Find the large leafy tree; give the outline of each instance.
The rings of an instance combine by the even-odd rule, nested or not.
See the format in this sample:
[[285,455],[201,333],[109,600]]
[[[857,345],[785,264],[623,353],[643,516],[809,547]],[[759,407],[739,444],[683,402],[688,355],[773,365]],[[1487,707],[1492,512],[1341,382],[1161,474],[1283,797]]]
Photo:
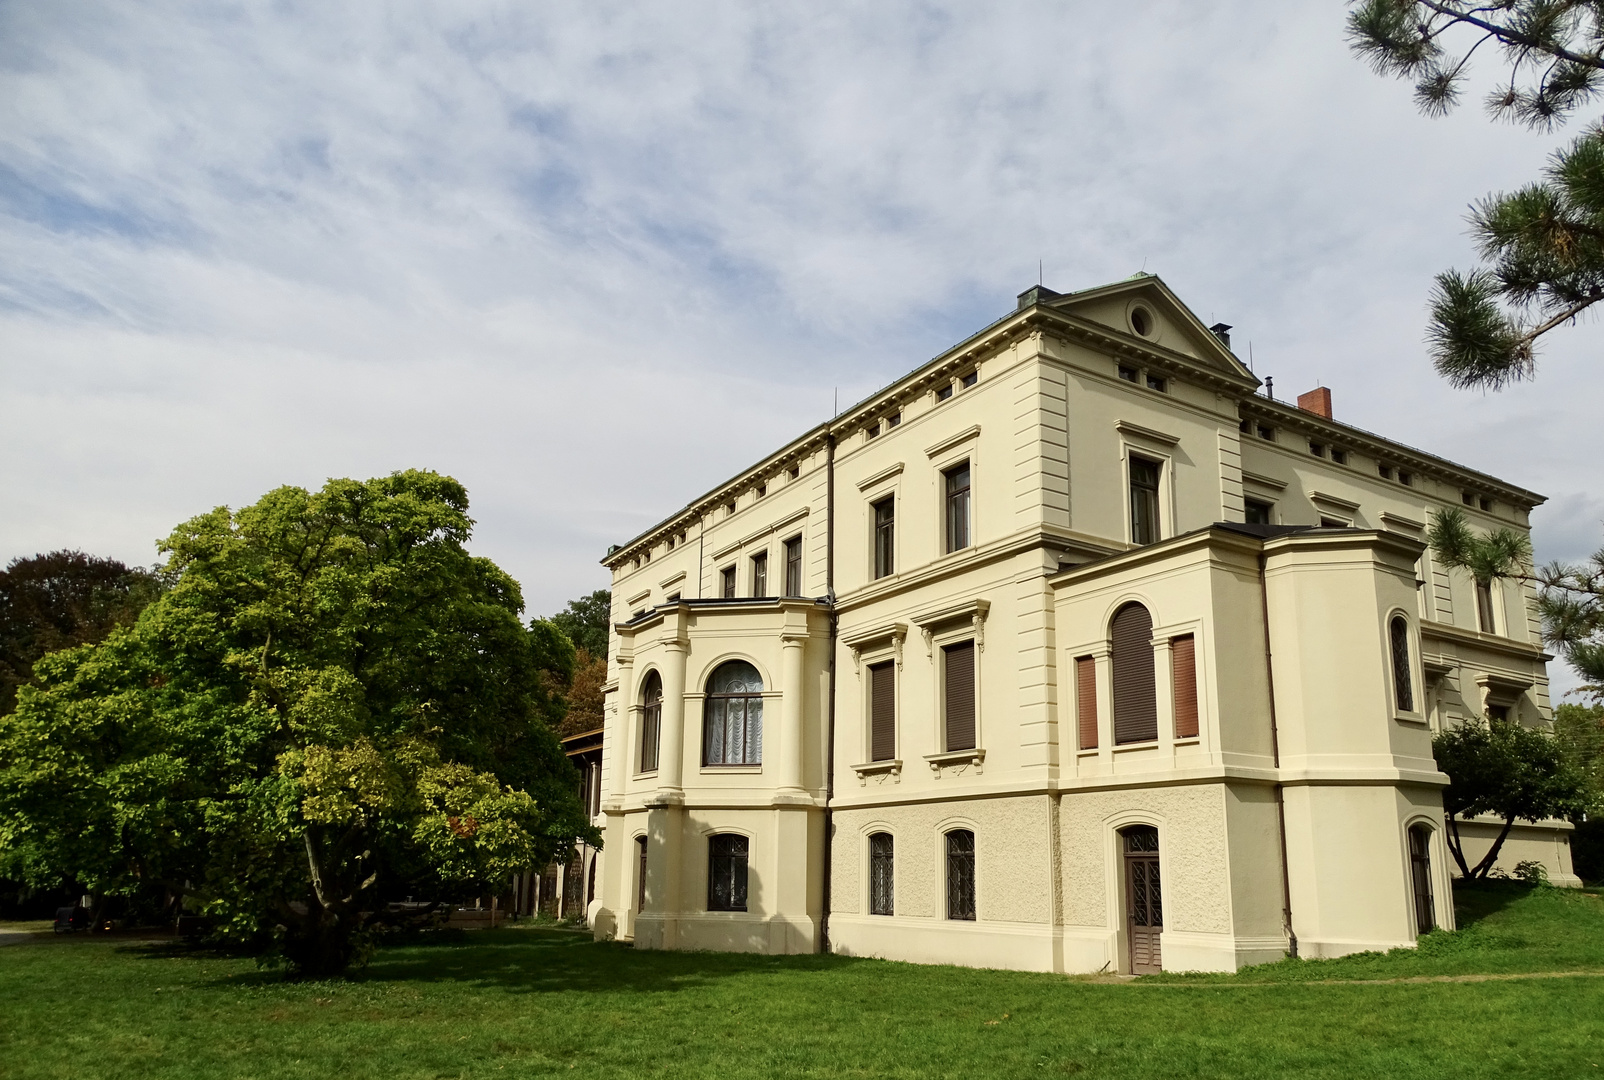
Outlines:
[[[1473,206],[1470,221],[1485,266],[1467,273],[1452,270],[1439,274],[1431,300],[1430,345],[1437,370],[1456,386],[1494,388],[1534,375],[1537,339],[1604,299],[1604,128],[1594,124],[1553,157],[1539,180],[1517,191],[1488,196]],[[1416,102],[1427,115],[1442,115],[1461,101],[1475,58],[1495,60],[1501,69],[1484,100],[1491,115],[1547,131],[1593,101],[1604,87],[1604,3],[1585,0],[1360,0],[1349,14],[1350,44],[1380,73],[1414,80]]]
[[[1487,721],[1474,717],[1455,728],[1436,735],[1432,746],[1438,766],[1451,780],[1443,795],[1449,849],[1466,880],[1483,880],[1496,863],[1499,852],[1516,819],[1535,822],[1548,818],[1576,819],[1586,812],[1589,796],[1584,778],[1568,759],[1564,748],[1554,737],[1511,721]],[[1464,818],[1488,813],[1504,819],[1501,830],[1483,857],[1471,866],[1463,849],[1459,824]]]
[[564,610],[552,616],[550,622],[562,630],[576,647],[573,675],[566,693],[567,712],[561,729],[564,736],[592,731],[603,725],[604,690],[607,679],[607,656],[611,626],[611,592],[603,588],[568,603]]
[[520,868],[549,859],[578,836],[596,840],[575,795],[577,780],[550,727],[562,708],[543,687],[567,682],[573,647],[550,623],[522,624],[520,589],[502,570],[465,550],[471,528],[466,491],[451,478],[417,470],[363,482],[335,479],[315,493],[287,486],[236,512],[221,508],[182,524],[163,544],[173,585],[134,625],[97,644],[45,656],[13,715],[0,720],[0,872],[41,884],[66,876],[107,894],[155,882],[190,892],[228,938],[273,942],[298,973],[335,974],[357,959],[393,899],[446,899],[492,886]]
[[577,648],[585,649],[591,657],[606,660],[611,626],[611,592],[602,588],[576,600],[569,601],[564,610],[552,616],[550,621],[565,633]]
[[116,627],[131,625],[142,609],[162,591],[160,575],[140,568],[131,568],[116,560],[92,556],[76,551],[59,551],[13,560],[0,575],[0,713],[9,712],[15,704],[16,688],[30,679],[34,662],[50,651],[102,641]]

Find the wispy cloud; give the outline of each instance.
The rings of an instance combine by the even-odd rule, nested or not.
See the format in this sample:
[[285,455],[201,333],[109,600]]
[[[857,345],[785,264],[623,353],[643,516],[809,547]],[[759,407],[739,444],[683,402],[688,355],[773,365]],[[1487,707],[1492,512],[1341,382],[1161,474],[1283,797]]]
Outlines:
[[242,504],[272,486],[421,465],[453,472],[474,494],[479,547],[520,577],[537,612],[604,582],[599,553],[828,413],[834,387],[852,401],[1004,312],[1044,261],[1048,284],[1064,290],[1156,270],[1207,318],[1225,319],[1283,389],[1331,385],[1340,416],[1556,496],[1539,515],[1539,554],[1577,558],[1600,539],[1597,470],[1576,462],[1595,426],[1597,328],[1577,329],[1547,351],[1538,385],[1487,397],[1451,392],[1426,368],[1421,340],[1429,275],[1471,257],[1461,216],[1470,199],[1525,180],[1559,140],[1491,124],[1472,108],[1441,122],[1415,115],[1405,86],[1377,79],[1343,49],[1340,5],[1232,4],[776,5],[686,4],[16,4],[0,7],[0,456],[0,556],[72,545],[144,562],[173,523],[218,503]]

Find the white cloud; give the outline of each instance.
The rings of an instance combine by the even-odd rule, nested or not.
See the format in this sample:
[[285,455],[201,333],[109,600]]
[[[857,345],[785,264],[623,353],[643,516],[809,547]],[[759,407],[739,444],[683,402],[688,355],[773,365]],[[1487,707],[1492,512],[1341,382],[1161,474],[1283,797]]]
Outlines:
[[1553,495],[1537,518],[1539,554],[1579,558],[1601,539],[1597,470],[1584,465],[1599,386],[1595,326],[1569,331],[1546,351],[1539,383],[1490,397],[1449,391],[1422,359],[1423,300],[1431,273],[1472,259],[1461,218],[1470,199],[1526,180],[1560,139],[1493,125],[1471,107],[1441,122],[1418,117],[1405,86],[1373,77],[1343,46],[1341,7],[1243,2],[1217,5],[665,4],[55,4],[0,7],[0,500],[0,558],[69,545],[143,562],[174,523],[219,503],[243,504],[273,486],[424,465],[457,475],[473,494],[478,549],[521,578],[533,612],[605,583],[599,554],[827,414],[835,387],[851,402],[1007,310],[1043,259],[1049,286],[1075,288],[1156,270],[1207,319],[1224,319],[1285,394],[1324,381],[1342,417]]

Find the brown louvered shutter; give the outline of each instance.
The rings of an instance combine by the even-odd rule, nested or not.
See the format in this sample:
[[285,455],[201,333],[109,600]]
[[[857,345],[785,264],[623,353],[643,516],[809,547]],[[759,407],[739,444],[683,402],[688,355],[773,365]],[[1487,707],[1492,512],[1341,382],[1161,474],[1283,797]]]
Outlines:
[[1199,716],[1197,694],[1195,643],[1193,635],[1175,637],[1171,642],[1172,680],[1174,698],[1175,738],[1193,738],[1199,736]]
[[871,698],[871,760],[877,761],[892,760],[895,756],[895,670],[893,662],[888,661],[870,666]]
[[945,731],[947,752],[975,748],[975,706],[974,645],[972,641],[944,647],[945,689]]
[[1157,739],[1157,722],[1154,655],[1151,642],[1152,626],[1151,615],[1140,603],[1129,603],[1115,614],[1111,627],[1112,649],[1113,712],[1115,744],[1153,741]]
[[1096,670],[1094,657],[1084,656],[1076,659],[1077,712],[1079,732],[1079,748],[1083,750],[1095,749],[1098,745],[1098,720],[1096,696]]

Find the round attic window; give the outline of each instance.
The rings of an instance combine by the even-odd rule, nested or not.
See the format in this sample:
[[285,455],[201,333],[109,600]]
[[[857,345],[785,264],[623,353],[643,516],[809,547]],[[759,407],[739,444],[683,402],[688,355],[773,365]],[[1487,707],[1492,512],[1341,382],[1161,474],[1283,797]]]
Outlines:
[[1130,312],[1130,322],[1133,330],[1140,336],[1147,337],[1151,335],[1153,328],[1153,319],[1149,312],[1143,307],[1133,307]]

